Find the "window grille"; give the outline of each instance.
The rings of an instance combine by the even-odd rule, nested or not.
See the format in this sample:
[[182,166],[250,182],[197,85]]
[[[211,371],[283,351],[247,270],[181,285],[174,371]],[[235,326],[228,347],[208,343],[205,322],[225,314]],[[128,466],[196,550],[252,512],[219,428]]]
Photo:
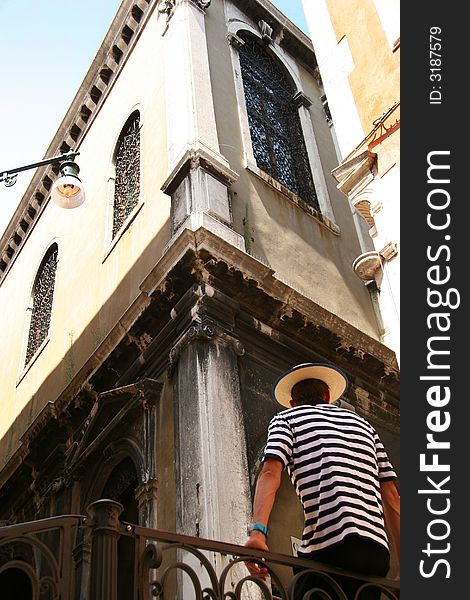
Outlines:
[[138,485],[138,479],[135,467],[133,462],[128,456],[114,468],[103,489],[102,493],[102,497],[106,498],[110,498],[121,502],[129,492],[133,492]]
[[114,193],[113,226],[112,237],[114,238],[121,228],[129,215],[138,203],[140,190],[140,118],[139,113],[134,113],[130,118],[124,128],[117,144],[115,155],[115,176]]
[[52,308],[58,253],[58,249],[55,244],[49,251],[44,260],[39,270],[33,290],[32,309],[25,363],[27,365],[48,335],[51,320]]
[[318,203],[297,107],[294,101],[295,89],[282,68],[266,49],[251,36],[241,34],[244,44],[240,47],[239,54],[249,124],[254,156],[259,167],[294,193],[307,203],[319,210]]

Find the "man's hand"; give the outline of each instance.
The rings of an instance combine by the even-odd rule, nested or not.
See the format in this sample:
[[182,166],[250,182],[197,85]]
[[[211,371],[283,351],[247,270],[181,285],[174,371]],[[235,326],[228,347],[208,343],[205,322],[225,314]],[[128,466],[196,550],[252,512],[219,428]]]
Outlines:
[[[283,466],[279,460],[273,459],[265,459],[259,476],[256,485],[253,510],[253,522],[259,522],[267,525],[274,502],[277,491],[280,485]],[[269,551],[264,534],[260,531],[255,530],[250,532],[250,535],[244,547],[253,548],[259,550]],[[264,580],[268,575],[268,569],[252,562],[245,562],[246,565],[251,575],[257,576]]]
[[[270,551],[266,543],[264,534],[258,531],[252,531],[250,535],[244,546],[248,548],[253,548],[259,550]],[[264,580],[266,579],[269,573],[267,567],[262,567],[258,564],[251,562],[246,562],[245,564],[251,575],[256,576]]]

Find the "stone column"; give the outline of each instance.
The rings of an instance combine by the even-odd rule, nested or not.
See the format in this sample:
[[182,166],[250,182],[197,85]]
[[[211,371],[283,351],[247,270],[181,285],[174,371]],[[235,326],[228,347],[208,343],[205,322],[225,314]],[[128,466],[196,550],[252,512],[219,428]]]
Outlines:
[[199,0],[168,0],[159,4],[160,18],[166,20],[162,30],[164,45],[167,123],[168,177],[162,188],[172,199],[171,214],[172,242],[185,227],[194,231],[203,226],[238,247],[244,249],[244,238],[233,231],[229,188],[238,176],[231,168],[227,160],[220,152],[213,99],[205,24],[205,13],[211,2]]
[[135,496],[138,504],[139,516],[139,524],[145,527],[157,528],[157,492],[158,486],[156,462],[156,436],[157,426],[156,407],[161,395],[163,384],[155,380],[147,379],[140,383],[141,392],[139,401],[142,408],[141,447],[142,447],[144,456],[144,468],[143,481],[135,491]]
[[92,503],[87,510],[92,520],[93,533],[92,544],[91,573],[90,600],[117,600],[118,562],[118,542],[120,535],[120,526],[119,517],[123,509],[121,503],[107,499],[103,499]]
[[[233,543],[243,543],[246,539],[246,527],[251,515],[251,502],[237,358],[244,354],[244,348],[233,334],[235,303],[207,285],[194,290],[194,303],[186,303],[184,316],[176,309],[171,316],[184,322],[188,312],[192,318],[190,326],[185,329],[170,355],[173,372],[172,377],[175,388],[175,407],[177,471],[177,530],[184,534]],[[227,563],[227,559],[211,555],[210,559],[218,573]],[[241,574],[234,570],[233,577],[246,576],[246,571]],[[187,584],[184,577],[180,587]]]

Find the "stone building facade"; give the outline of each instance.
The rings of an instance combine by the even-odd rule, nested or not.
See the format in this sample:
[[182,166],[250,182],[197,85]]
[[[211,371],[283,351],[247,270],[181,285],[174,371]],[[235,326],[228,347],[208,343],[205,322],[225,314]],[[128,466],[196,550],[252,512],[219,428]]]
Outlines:
[[[398,369],[395,353],[380,342],[380,329],[370,294],[350,268],[361,249],[350,207],[331,174],[337,163],[335,144],[325,114],[317,77],[318,65],[310,40],[267,0],[124,0],[81,86],[49,148],[48,156],[75,149],[86,194],[85,204],[70,211],[49,202],[49,191],[56,174],[53,167],[38,169],[1,241],[0,307],[3,314],[0,417],[0,517],[5,525],[65,514],[84,514],[91,502],[106,496],[122,503],[124,521],[210,539],[243,544],[251,514],[252,493],[269,420],[279,409],[270,396],[272,382],[283,370],[306,360],[335,363],[346,372],[352,384],[342,402],[369,419],[380,433],[398,470],[399,424]],[[272,520],[271,550],[292,554],[292,540],[302,533],[302,512],[288,481],[284,481]],[[90,540],[82,538],[74,546],[76,598],[88,597]],[[132,581],[132,551],[122,545],[119,597],[126,598]]]
[[302,0],[319,68],[320,84],[323,90],[323,100],[329,111],[331,127],[336,139],[338,152],[338,164],[332,172],[338,183],[338,188],[347,195],[355,212],[363,222],[358,224],[360,230],[367,229],[361,236],[362,251],[354,263],[354,270],[369,289],[381,320],[381,339],[399,355],[400,339],[400,139],[400,19],[399,0],[357,0],[346,3],[335,0]]

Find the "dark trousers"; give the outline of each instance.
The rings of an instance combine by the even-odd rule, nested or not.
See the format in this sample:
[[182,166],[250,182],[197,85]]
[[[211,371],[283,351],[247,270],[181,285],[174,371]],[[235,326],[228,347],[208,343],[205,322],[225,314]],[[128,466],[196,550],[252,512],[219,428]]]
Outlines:
[[[340,542],[329,547],[309,554],[308,558],[331,566],[360,574],[382,577],[386,575],[389,569],[390,559],[389,552],[380,544],[355,536],[349,536]],[[307,573],[302,577],[300,577],[294,589],[294,600],[303,600],[305,594],[314,588],[320,588],[330,595],[332,600],[336,600],[338,596],[333,587],[320,575]],[[364,582],[360,580],[338,575],[333,575],[334,580],[339,584],[349,600],[353,600],[358,589]],[[359,595],[358,600],[379,600],[381,592],[377,589],[367,588]],[[323,594],[313,594],[308,599],[326,598]],[[294,575],[304,570],[299,568],[294,568]]]

